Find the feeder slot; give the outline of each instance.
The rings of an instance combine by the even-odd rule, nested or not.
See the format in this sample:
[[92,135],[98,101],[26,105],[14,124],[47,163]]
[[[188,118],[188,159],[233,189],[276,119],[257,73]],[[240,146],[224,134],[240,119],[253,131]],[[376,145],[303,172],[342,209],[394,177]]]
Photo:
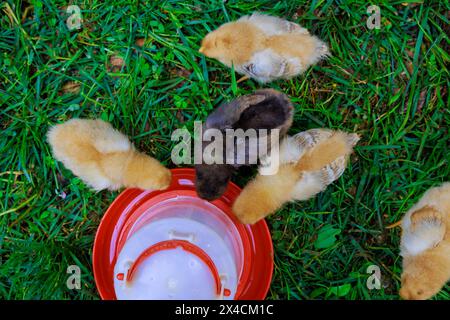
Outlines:
[[194,243],[196,237],[194,233],[186,233],[173,230],[172,230],[170,231],[169,232],[169,239],[172,240],[184,240],[189,242]]

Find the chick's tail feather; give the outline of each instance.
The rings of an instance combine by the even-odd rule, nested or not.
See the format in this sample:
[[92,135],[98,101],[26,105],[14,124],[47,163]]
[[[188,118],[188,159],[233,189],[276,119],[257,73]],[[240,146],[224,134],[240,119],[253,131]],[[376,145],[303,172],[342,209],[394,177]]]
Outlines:
[[317,171],[323,168],[342,156],[348,156],[352,151],[353,146],[349,141],[347,134],[340,132],[335,132],[329,139],[323,140],[306,152],[296,164],[295,167],[296,171],[300,172],[307,171]]

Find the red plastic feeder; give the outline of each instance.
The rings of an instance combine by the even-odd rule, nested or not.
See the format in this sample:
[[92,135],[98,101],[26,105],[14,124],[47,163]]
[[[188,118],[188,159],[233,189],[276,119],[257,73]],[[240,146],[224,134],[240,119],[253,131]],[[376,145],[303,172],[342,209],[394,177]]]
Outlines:
[[221,198],[209,202],[198,197],[195,188],[195,169],[172,169],[172,185],[164,191],[146,191],[138,189],[125,189],[107,210],[99,226],[95,239],[93,251],[93,264],[95,281],[102,299],[226,299],[257,300],[265,298],[269,289],[273,270],[273,249],[270,234],[265,220],[252,225],[244,225],[237,220],[231,211],[231,206],[240,192],[240,188],[231,182]]

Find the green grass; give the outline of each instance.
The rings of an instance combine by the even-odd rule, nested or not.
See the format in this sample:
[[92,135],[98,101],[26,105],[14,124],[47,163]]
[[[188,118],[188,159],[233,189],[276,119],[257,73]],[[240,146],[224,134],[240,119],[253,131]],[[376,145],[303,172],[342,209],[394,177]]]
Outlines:
[[[220,103],[264,86],[250,80],[235,84],[240,77],[224,66],[197,53],[201,37],[221,24],[257,10],[295,20],[329,43],[333,56],[292,81],[280,81],[266,85],[286,92],[295,103],[296,113],[291,133],[315,127],[337,128],[361,133],[362,139],[344,176],[313,200],[290,204],[268,219],[275,247],[275,270],[268,299],[398,299],[401,260],[398,249],[400,229],[385,229],[398,220],[426,189],[450,179],[449,110],[449,2],[428,0],[426,4],[403,4],[405,0],[381,3],[381,30],[369,30],[366,26],[368,2],[271,0],[246,1],[135,1],[72,1],[81,7],[84,21],[82,30],[69,31],[66,26],[65,1],[7,1],[2,3],[0,19],[0,155],[0,299],[98,299],[92,272],[91,256],[94,235],[102,215],[118,192],[93,192],[52,157],[44,135],[51,125],[76,117],[106,119],[130,137],[138,148],[157,158],[170,167],[171,131],[184,126],[192,130],[194,120],[202,120]],[[74,263],[82,267],[82,290],[68,290],[66,268]],[[380,266],[384,289],[368,291],[366,268],[372,264]],[[112,68],[109,59],[114,56],[123,57],[125,65]],[[79,86],[79,92],[65,92],[63,86],[72,81]],[[244,170],[241,177],[234,179],[242,186],[252,175]],[[436,298],[450,299],[448,284]],[[146,39],[143,48],[134,44],[139,37]]]

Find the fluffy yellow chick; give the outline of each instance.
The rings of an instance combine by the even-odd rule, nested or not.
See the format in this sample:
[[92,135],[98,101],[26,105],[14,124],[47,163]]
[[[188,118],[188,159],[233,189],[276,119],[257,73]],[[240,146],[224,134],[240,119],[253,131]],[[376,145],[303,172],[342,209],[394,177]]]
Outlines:
[[72,119],[64,123],[53,126],[47,134],[48,140],[52,148],[54,157],[61,162],[76,175],[80,177],[84,182],[97,191],[105,189],[115,190],[124,187],[135,187],[143,189],[164,189],[169,186],[171,179],[170,171],[153,158],[137,151],[126,136],[113,128],[109,123],[99,120]]
[[403,272],[401,278],[402,285],[400,291],[400,296],[405,299],[418,300],[424,300],[432,297],[439,292],[450,278],[450,183],[448,182],[438,187],[431,188],[422,197],[405,215],[402,220],[401,255],[403,258]]
[[199,51],[208,57],[216,59],[230,67],[234,65],[235,70],[263,83],[281,79],[290,79],[302,73],[310,66],[329,55],[328,46],[322,41],[297,24],[280,18],[256,13],[251,15],[242,17],[236,21],[224,24],[216,30],[209,33],[203,40]]
[[[266,175],[258,174],[255,179],[248,183],[236,200],[233,206],[233,211],[241,222],[253,224],[281,208],[286,202],[298,200],[307,200],[324,190],[330,184],[341,176],[345,169],[350,154],[359,139],[358,135],[324,129],[312,129],[285,139],[280,146],[279,153],[271,155],[271,157],[278,157],[280,165],[278,172],[272,175]],[[264,160],[262,166],[265,166],[264,162],[272,160],[268,158]]]

